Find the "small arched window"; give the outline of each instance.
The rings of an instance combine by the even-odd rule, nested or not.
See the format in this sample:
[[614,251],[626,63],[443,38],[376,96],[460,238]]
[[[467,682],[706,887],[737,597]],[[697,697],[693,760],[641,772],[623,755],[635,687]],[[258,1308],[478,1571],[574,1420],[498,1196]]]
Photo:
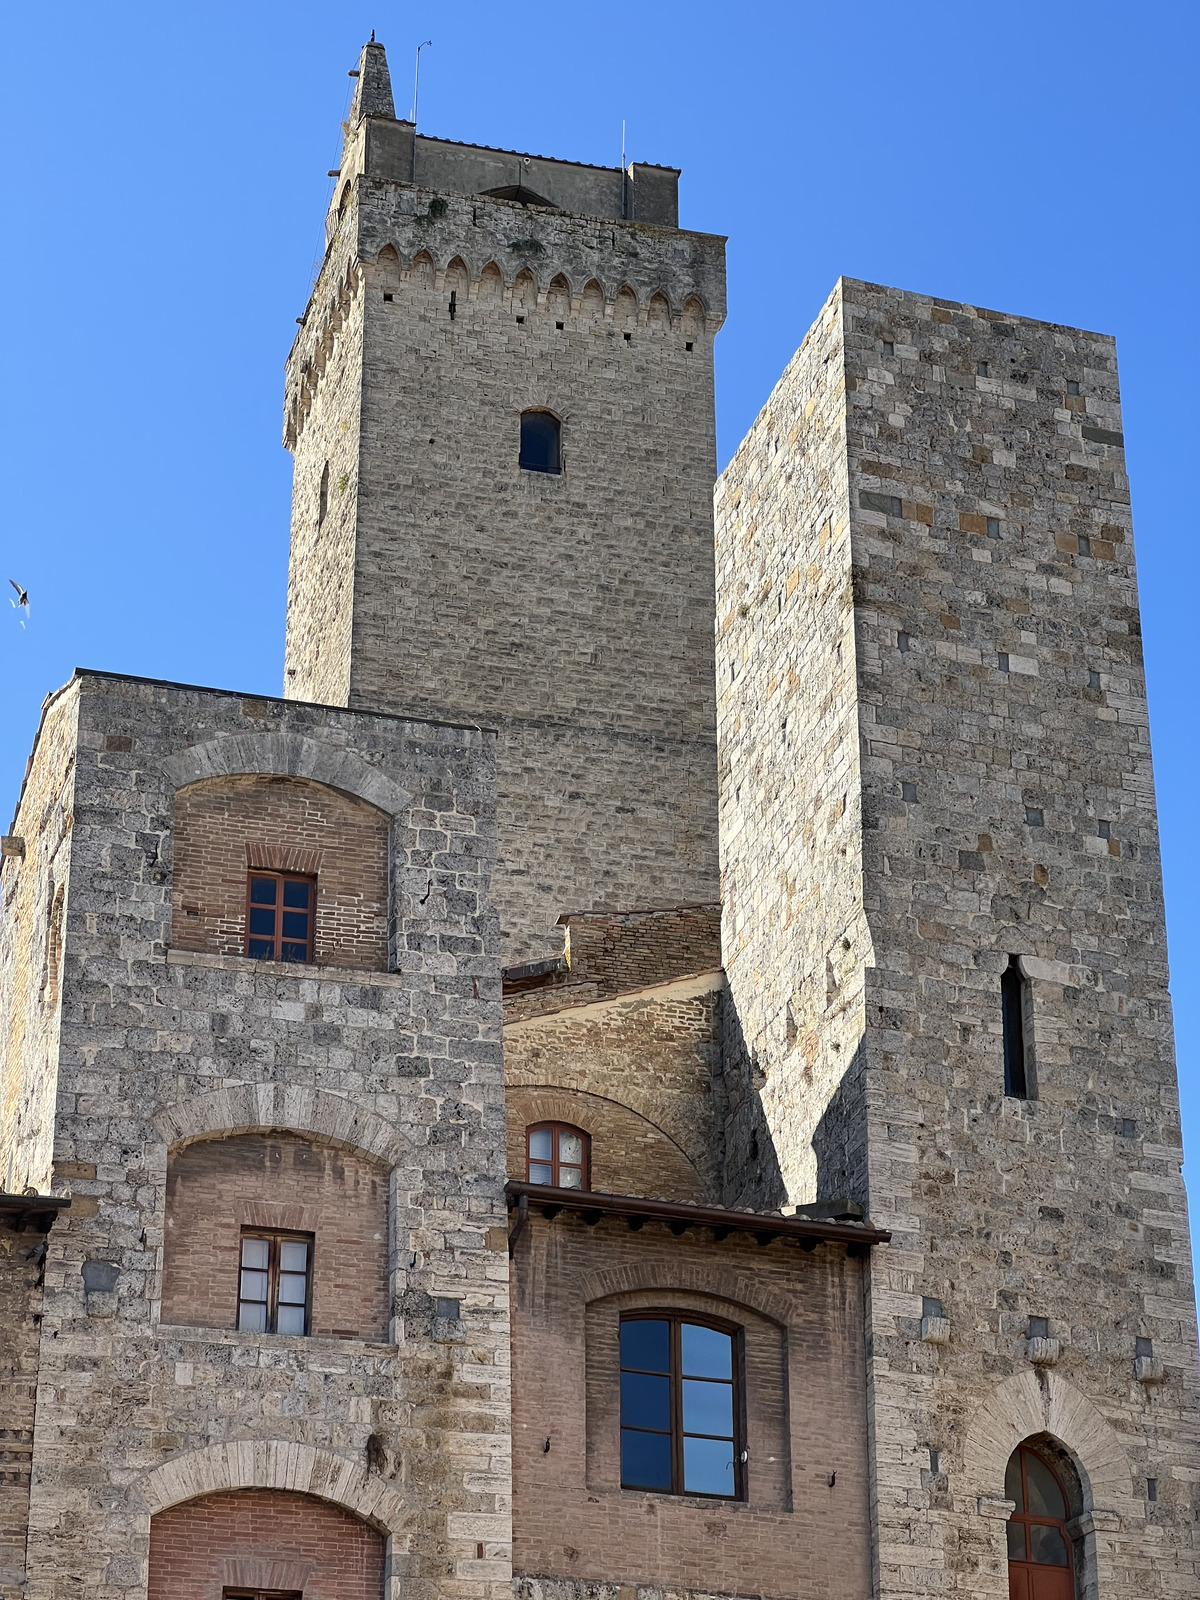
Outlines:
[[1001,977],[1001,1003],[1004,1063],[1004,1092],[1007,1097],[1026,1100],[1035,1098],[1033,1073],[1031,1017],[1032,1003],[1029,981],[1022,969],[1019,956],[1010,955],[1009,963]]
[[527,1182],[587,1190],[590,1184],[590,1137],[581,1130],[568,1124],[548,1122],[530,1126],[527,1130]]
[[1066,1526],[1069,1513],[1066,1493],[1058,1474],[1039,1453],[1022,1444],[1010,1457],[1005,1476],[1005,1498],[1013,1501],[1016,1507],[1007,1524],[1010,1593],[1022,1600],[1075,1600],[1072,1544]]
[[554,474],[561,473],[561,425],[558,418],[548,411],[530,410],[521,413],[519,467],[524,470]]

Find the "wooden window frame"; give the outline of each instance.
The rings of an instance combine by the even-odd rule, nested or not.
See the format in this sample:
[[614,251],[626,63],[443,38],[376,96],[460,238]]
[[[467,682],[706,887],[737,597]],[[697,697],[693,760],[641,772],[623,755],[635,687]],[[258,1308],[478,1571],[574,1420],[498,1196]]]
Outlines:
[[[254,868],[247,871],[244,951],[249,958],[292,964],[312,964],[314,958],[317,897],[317,879],[315,875]],[[282,953],[284,945],[297,946],[302,942],[294,937],[285,937],[283,930],[283,915],[288,908],[284,906],[284,885],[303,882],[309,888],[308,929],[303,960]],[[254,881],[263,879],[276,881],[280,886],[274,906],[253,903],[252,898]],[[262,911],[274,910],[274,932],[270,936],[261,932],[251,932],[252,911]],[[274,952],[270,956],[252,950],[251,945],[266,943],[270,937]]]
[[302,1591],[286,1591],[225,1587],[222,1591],[223,1600],[303,1600]]
[[[625,1367],[620,1352],[620,1330],[628,1323],[639,1321],[667,1321],[670,1327],[671,1456],[672,1488],[666,1489],[625,1484],[622,1470],[621,1489],[643,1494],[668,1494],[677,1497],[724,1501],[746,1501],[746,1443],[743,1329],[734,1323],[686,1310],[654,1308],[621,1313],[618,1332],[618,1372],[646,1370]],[[723,1495],[684,1487],[684,1437],[724,1437],[686,1434],[683,1427],[681,1327],[684,1323],[712,1329],[731,1338],[731,1384],[732,1392],[734,1493]],[[618,1424],[622,1432],[628,1426],[622,1418]],[[632,1428],[632,1431],[662,1432]]]
[[[1052,1462],[1040,1451],[1027,1444],[1019,1444],[1014,1452],[1018,1456],[1021,1478],[1022,1505],[1027,1508],[1030,1502],[1026,1463],[1026,1457],[1033,1456],[1048,1471],[1059,1489],[1067,1515],[1061,1518],[1031,1513],[1027,1509],[1013,1512],[1008,1519],[1008,1525],[1016,1524],[1024,1527],[1025,1559],[1021,1560],[1008,1555],[1008,1566],[1026,1570],[1067,1573],[1071,1595],[1076,1594],[1074,1547],[1068,1527],[1071,1515],[1071,1498],[1061,1475]],[[1067,1562],[1065,1567],[1051,1563],[1035,1562],[1030,1559],[1032,1544],[1029,1529],[1034,1526],[1052,1526],[1060,1532],[1067,1552]]]
[[[239,1236],[236,1327],[238,1331],[278,1336],[279,1289],[281,1244],[293,1242],[304,1242],[308,1251],[305,1275],[304,1334],[284,1333],[284,1337],[306,1337],[311,1335],[314,1274],[315,1236],[310,1233],[244,1226]],[[262,1329],[243,1329],[241,1325],[242,1305],[260,1305],[265,1302],[242,1297],[243,1245],[252,1239],[268,1242],[268,1292],[266,1304],[266,1327]]]
[[591,1179],[590,1159],[591,1155],[591,1138],[585,1131],[574,1125],[555,1120],[544,1120],[527,1126],[525,1134],[526,1182],[536,1181],[530,1176],[532,1162],[547,1165],[543,1158],[531,1156],[531,1136],[537,1132],[548,1130],[552,1133],[552,1154],[549,1162],[552,1172],[552,1186],[567,1187],[560,1183],[560,1170],[562,1166],[574,1167],[578,1164],[561,1162],[559,1154],[559,1134],[564,1132],[579,1137],[582,1146],[581,1178],[580,1191],[590,1191]]

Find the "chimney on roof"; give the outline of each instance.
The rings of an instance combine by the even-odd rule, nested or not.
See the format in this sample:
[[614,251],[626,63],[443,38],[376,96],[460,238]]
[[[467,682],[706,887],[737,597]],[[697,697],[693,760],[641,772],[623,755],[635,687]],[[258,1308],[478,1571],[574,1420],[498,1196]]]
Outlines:
[[389,71],[384,47],[375,41],[373,33],[371,40],[363,47],[360,58],[357,81],[350,116],[350,125],[355,126],[363,117],[377,117],[395,120],[395,111]]

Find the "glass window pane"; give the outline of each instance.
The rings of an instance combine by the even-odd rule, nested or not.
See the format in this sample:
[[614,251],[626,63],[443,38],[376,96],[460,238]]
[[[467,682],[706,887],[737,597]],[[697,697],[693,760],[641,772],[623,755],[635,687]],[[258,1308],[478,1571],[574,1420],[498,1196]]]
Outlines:
[[275,920],[276,914],[273,909],[257,909],[252,907],[249,914],[249,930],[252,935],[273,935],[275,930]]
[[521,417],[519,465],[527,470],[554,472],[559,471],[559,425],[556,419],[545,413],[535,412],[525,412]]
[[529,1170],[529,1182],[537,1184],[552,1184],[553,1178],[552,1169],[549,1164],[531,1162]]
[[532,1158],[549,1161],[553,1153],[553,1139],[552,1130],[548,1128],[540,1128],[529,1131],[529,1153]]
[[250,899],[252,904],[257,904],[275,906],[277,893],[277,880],[270,878],[256,878],[251,878]]
[[621,1480],[623,1486],[639,1488],[671,1490],[672,1486],[671,1459],[671,1441],[669,1435],[639,1432],[621,1429]]
[[685,1437],[683,1442],[684,1460],[684,1490],[688,1492],[733,1496],[735,1488],[733,1441],[702,1439]]
[[269,1244],[266,1239],[252,1238],[247,1238],[242,1240],[241,1262],[244,1267],[252,1269],[266,1270],[269,1264]]
[[307,1279],[305,1275],[293,1273],[280,1274],[279,1287],[279,1300],[281,1304],[304,1304],[307,1297]]
[[281,947],[281,961],[286,962],[305,963],[308,958],[307,944],[288,943],[284,942]]
[[283,884],[283,906],[288,907],[294,907],[308,910],[310,903],[311,885],[306,882],[290,881]]
[[1020,1464],[1020,1451],[1014,1451],[1008,1462],[1005,1476],[1004,1497],[1015,1502],[1016,1511],[1021,1513],[1025,1510],[1023,1499]]
[[631,1319],[622,1322],[620,1334],[621,1365],[654,1372],[666,1372],[670,1371],[669,1354],[670,1349],[669,1324],[665,1320],[645,1319]]
[[719,1330],[685,1322],[681,1328],[682,1371],[687,1376],[732,1378],[732,1336]]
[[1036,1563],[1063,1567],[1068,1564],[1066,1542],[1059,1528],[1046,1525],[1031,1524],[1029,1528],[1032,1561]]
[[266,1303],[241,1303],[238,1309],[238,1329],[242,1331],[264,1332],[266,1328]]
[[281,1304],[278,1310],[277,1323],[277,1331],[281,1334],[303,1335],[305,1331],[305,1313],[303,1305]]
[[732,1384],[690,1379],[683,1380],[683,1429],[685,1433],[711,1434],[729,1438],[733,1437],[733,1393]]
[[274,940],[252,939],[248,943],[248,956],[254,959],[274,959]]
[[267,1274],[263,1272],[242,1270],[240,1277],[240,1298],[249,1301],[266,1301],[268,1280]]
[[577,1167],[561,1167],[559,1178],[559,1187],[582,1189],[582,1170]]
[[280,1266],[282,1271],[291,1272],[303,1272],[307,1271],[308,1255],[308,1245],[306,1241],[282,1240],[280,1246]]
[[308,941],[309,918],[307,912],[291,911],[284,911],[282,915],[282,933],[285,938]]
[[[1026,1561],[1026,1553],[1024,1524],[1011,1519],[1006,1525],[1008,1556],[1010,1560],[1019,1561]],[[1012,1498],[1009,1494],[1006,1498]]]
[[621,1422],[623,1426],[634,1426],[643,1428],[669,1430],[671,1423],[670,1378],[627,1371],[621,1374]]
[[559,1161],[577,1165],[582,1164],[583,1146],[581,1137],[577,1134],[564,1130],[559,1131]]
[[1025,1454],[1026,1481],[1029,1500],[1028,1510],[1030,1514],[1066,1519],[1066,1508],[1063,1496],[1056,1480],[1047,1465],[1038,1457],[1028,1450]]

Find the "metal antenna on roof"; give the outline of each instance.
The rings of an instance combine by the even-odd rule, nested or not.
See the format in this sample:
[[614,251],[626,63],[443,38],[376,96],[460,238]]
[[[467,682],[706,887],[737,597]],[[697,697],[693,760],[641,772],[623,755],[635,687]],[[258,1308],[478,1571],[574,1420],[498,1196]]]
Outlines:
[[416,54],[416,61],[414,77],[414,92],[411,119],[415,127],[417,119],[419,80],[420,54],[425,47],[432,47],[432,41],[426,40],[418,46]]
[[626,217],[628,213],[628,187],[626,153],[626,121],[622,119],[621,150],[622,198],[622,218]]

